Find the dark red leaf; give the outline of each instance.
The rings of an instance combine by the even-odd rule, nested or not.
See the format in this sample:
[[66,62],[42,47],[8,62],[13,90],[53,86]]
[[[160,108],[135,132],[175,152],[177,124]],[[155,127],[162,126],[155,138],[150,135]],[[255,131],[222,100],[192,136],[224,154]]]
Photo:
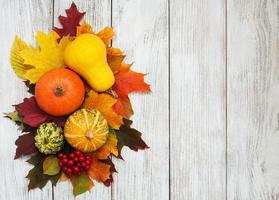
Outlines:
[[28,89],[27,92],[28,92],[33,95],[35,94],[35,84],[32,84],[28,81],[24,81],[25,84]]
[[60,38],[61,37],[69,35],[72,36],[76,36],[76,32],[77,28],[80,24],[81,19],[82,19],[85,14],[85,12],[79,12],[75,3],[72,3],[70,8],[65,10],[67,16],[62,16],[60,15],[58,19],[59,19],[59,21],[62,26],[62,28],[60,28],[54,27],[54,31],[59,34]]
[[40,109],[39,106],[38,106],[34,96],[33,97],[27,98],[25,98],[23,103],[16,105],[15,107],[21,117],[23,117],[23,122],[28,125],[32,127],[37,127],[41,124],[45,122],[54,122],[60,126],[64,126],[65,123],[67,118],[66,116],[64,117],[56,117],[49,115]]
[[149,148],[145,142],[143,141],[141,137],[142,133],[141,133],[135,129],[130,127],[132,123],[132,121],[124,118],[123,120],[124,124],[120,127],[119,131],[115,132],[117,133],[118,142],[119,158],[123,158],[121,156],[121,151],[124,145],[125,146],[129,147],[131,150],[138,151],[139,149],[141,150]]
[[32,154],[38,152],[37,148],[35,146],[34,134],[33,133],[30,133],[26,134],[19,136],[15,143],[17,146],[16,153],[14,159],[16,159],[22,156],[24,156]]

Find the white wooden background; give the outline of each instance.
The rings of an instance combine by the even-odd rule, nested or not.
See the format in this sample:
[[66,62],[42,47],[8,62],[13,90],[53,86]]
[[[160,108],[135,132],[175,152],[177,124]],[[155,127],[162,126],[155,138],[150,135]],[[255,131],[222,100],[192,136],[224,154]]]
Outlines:
[[[98,30],[105,26],[113,26],[117,33],[112,45],[122,48],[127,54],[127,61],[134,62],[134,69],[148,73],[147,80],[152,86],[152,95],[133,95],[132,99],[135,112],[134,125],[144,133],[144,138],[152,149],[137,153],[126,150],[123,153],[126,162],[116,161],[118,171],[111,189],[98,184],[91,192],[75,198],[79,200],[256,200],[279,200],[279,131],[278,127],[279,99],[279,68],[278,64],[279,42],[278,22],[279,0],[76,0],[77,7],[87,12],[85,19]],[[71,4],[71,0],[0,0],[0,113],[12,110],[11,104],[19,103],[27,94],[26,89],[21,81],[14,74],[9,63],[9,51],[16,33],[26,41],[34,44],[33,36],[37,30],[50,31],[53,25],[58,25],[57,18]],[[8,120],[0,117],[0,200],[64,200],[73,199],[70,183],[63,183],[54,188],[49,184],[42,190],[27,191],[27,181],[24,177],[31,166],[22,159],[14,161],[15,147],[14,143],[19,134],[14,124]]]

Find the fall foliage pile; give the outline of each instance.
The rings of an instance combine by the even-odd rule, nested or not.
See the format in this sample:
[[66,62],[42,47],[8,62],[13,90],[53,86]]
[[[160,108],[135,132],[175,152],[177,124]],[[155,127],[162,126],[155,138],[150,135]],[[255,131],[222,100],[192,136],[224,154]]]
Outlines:
[[[25,98],[22,103],[15,105],[15,110],[5,115],[15,122],[23,134],[19,136],[15,143],[17,147],[14,159],[24,156],[30,156],[27,162],[33,165],[27,176],[29,180],[28,189],[43,188],[49,180],[54,186],[59,181],[70,180],[73,186],[73,194],[78,195],[90,190],[94,185],[94,181],[100,182],[109,187],[113,181],[113,174],[116,170],[111,158],[122,159],[121,149],[125,146],[135,151],[149,148],[143,140],[139,131],[131,127],[132,122],[130,118],[133,114],[132,106],[128,95],[133,92],[150,92],[150,86],[144,82],[144,74],[135,72],[131,68],[132,64],[124,63],[125,56],[121,50],[110,46],[114,33],[112,28],[107,27],[96,33],[88,23],[81,22],[86,12],[80,12],[74,3],[66,10],[66,16],[58,16],[62,28],[54,27],[50,33],[37,32],[35,39],[39,47],[34,47],[27,44],[18,37],[15,38],[11,51],[11,65],[17,76],[24,80],[31,97]],[[73,113],[56,116],[45,111],[39,103],[35,91],[36,85],[42,76],[55,69],[68,69],[63,57],[65,47],[81,35],[90,33],[101,39],[106,49],[106,56],[107,62],[114,76],[115,81],[112,87],[105,91],[96,91],[81,77],[84,87],[85,94],[81,103]],[[94,145],[94,151],[90,152],[83,151],[80,149],[91,149],[84,146],[80,147],[79,140],[74,141],[74,145],[69,143],[75,137],[82,137],[75,135],[75,131],[80,134],[85,122],[90,124],[91,129],[84,136],[88,137],[89,145]],[[99,147],[89,140],[97,136],[105,142]],[[65,127],[68,123],[72,123],[74,133],[65,134]],[[80,120],[80,116],[84,117],[84,121]],[[59,143],[56,142],[59,137]]]

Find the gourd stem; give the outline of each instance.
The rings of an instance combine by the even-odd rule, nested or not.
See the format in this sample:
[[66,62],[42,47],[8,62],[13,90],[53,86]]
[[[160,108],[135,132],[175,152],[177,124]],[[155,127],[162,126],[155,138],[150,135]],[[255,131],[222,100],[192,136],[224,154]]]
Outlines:
[[58,86],[59,87],[56,87],[55,91],[55,95],[58,96],[62,96],[64,93],[64,89],[62,87]]
[[93,132],[90,130],[86,132],[86,136],[88,139],[92,139],[93,137]]

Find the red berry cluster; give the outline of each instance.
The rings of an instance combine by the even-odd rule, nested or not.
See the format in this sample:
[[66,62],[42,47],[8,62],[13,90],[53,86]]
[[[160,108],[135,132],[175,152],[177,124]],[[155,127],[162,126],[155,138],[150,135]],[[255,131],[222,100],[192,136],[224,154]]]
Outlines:
[[59,153],[58,156],[59,161],[59,165],[63,172],[69,177],[71,177],[72,175],[76,175],[80,176],[83,171],[87,171],[90,167],[90,165],[92,161],[92,156],[88,155],[86,155],[80,151],[78,150],[76,150],[67,155],[68,154],[63,153]]

